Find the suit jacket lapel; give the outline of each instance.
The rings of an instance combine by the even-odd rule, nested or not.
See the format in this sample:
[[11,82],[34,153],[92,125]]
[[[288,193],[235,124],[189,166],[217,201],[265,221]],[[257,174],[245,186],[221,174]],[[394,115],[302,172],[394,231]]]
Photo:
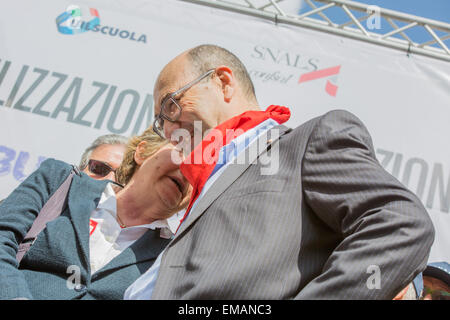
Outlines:
[[[204,212],[214,201],[221,194],[256,160],[262,153],[266,151],[268,147],[274,143],[291,128],[279,124],[272,129],[279,129],[279,135],[273,139],[267,140],[267,148],[258,148],[257,152],[253,153],[241,152],[234,163],[230,164],[222,173],[219,179],[214,182],[209,189],[197,203],[194,209],[180,227],[172,242],[169,245],[169,246],[176,242],[176,241]],[[263,135],[253,142],[259,144],[261,139],[267,139],[267,135]],[[247,160],[246,157],[250,157]]]
[[72,223],[76,233],[87,268],[90,268],[89,259],[89,219],[93,210],[96,209],[102,193],[104,190],[108,181],[101,181],[95,180],[85,175],[79,176],[75,175],[72,181],[69,193],[68,204],[69,211]]

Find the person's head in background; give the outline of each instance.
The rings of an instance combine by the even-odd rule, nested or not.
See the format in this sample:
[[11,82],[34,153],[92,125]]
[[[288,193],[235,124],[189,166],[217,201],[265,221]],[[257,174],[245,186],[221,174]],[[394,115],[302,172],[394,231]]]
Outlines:
[[115,172],[121,163],[126,149],[126,145],[128,141],[128,138],[117,134],[107,134],[99,137],[85,150],[80,160],[79,169],[91,177],[98,180],[102,180],[106,179],[116,181],[116,177]]

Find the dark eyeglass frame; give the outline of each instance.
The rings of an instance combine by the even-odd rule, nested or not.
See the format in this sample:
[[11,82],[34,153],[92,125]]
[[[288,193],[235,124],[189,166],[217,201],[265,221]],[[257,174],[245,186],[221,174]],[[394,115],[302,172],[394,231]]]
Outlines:
[[[115,175],[116,171],[116,170],[106,163],[102,161],[93,159],[89,159],[87,167],[89,171],[97,176],[102,177],[103,177],[107,176],[110,172],[114,172]],[[107,172],[103,174],[103,173],[96,172],[91,169],[91,167],[96,165],[100,165],[104,168],[106,168]]]
[[[181,107],[175,98],[179,95],[185,92],[193,86],[198,83],[205,78],[212,74],[216,69],[210,69],[205,73],[171,94],[164,99],[161,104],[161,109],[159,114],[155,118],[153,122],[153,131],[158,134],[161,138],[166,139],[164,131],[164,120],[172,122],[177,121],[181,114],[182,109]],[[172,102],[176,108],[173,116],[168,115],[165,113],[166,109],[165,108],[168,102]]]

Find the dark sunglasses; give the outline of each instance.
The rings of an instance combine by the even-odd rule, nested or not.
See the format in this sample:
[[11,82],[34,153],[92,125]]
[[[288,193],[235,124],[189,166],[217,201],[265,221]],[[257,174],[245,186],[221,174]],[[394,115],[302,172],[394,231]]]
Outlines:
[[115,173],[116,170],[112,168],[107,164],[101,161],[92,159],[88,161],[88,168],[90,172],[98,176],[103,177],[104,177],[110,173],[111,171]]

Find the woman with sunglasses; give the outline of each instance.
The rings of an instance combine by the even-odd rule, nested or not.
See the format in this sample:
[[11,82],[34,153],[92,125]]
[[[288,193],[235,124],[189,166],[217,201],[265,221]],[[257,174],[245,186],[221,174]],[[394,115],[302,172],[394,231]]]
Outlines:
[[122,299],[125,289],[152,265],[159,253],[164,249],[177,227],[177,220],[171,222],[170,217],[186,206],[190,193],[190,186],[180,172],[178,165],[172,162],[173,154],[177,154],[173,146],[148,129],[140,136],[132,138],[127,146],[123,162],[116,172],[117,181],[125,186],[120,187],[109,180],[94,180],[84,173],[74,174],[68,194],[67,204],[59,217],[47,223],[46,228],[37,236],[32,245],[19,264],[16,258],[18,246],[31,227],[42,207],[73,170],[69,164],[49,158],[0,204],[0,299]]

